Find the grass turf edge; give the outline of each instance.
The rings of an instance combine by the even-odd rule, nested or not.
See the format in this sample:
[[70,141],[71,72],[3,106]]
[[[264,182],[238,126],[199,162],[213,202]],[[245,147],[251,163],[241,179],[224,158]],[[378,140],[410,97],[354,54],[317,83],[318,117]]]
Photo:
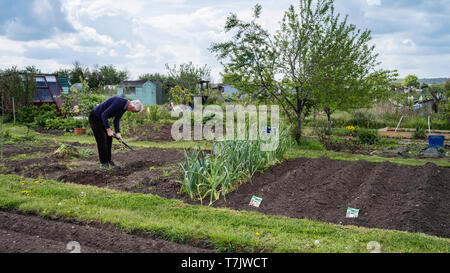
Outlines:
[[[0,175],[0,209],[25,213],[35,213],[44,217],[55,216],[60,219],[82,222],[97,221],[103,224],[112,225],[128,233],[138,233],[183,244],[188,244],[201,247],[212,245],[217,252],[279,252],[283,253],[294,252],[370,252],[367,248],[368,243],[373,241],[380,242],[382,252],[450,252],[450,239],[440,238],[423,234],[336,225],[301,219],[293,219],[288,217],[267,215],[255,212],[236,211],[224,208],[215,208],[189,205],[177,200],[171,200],[152,195],[134,194],[87,186],[68,184],[47,180],[26,179],[22,177],[9,175]],[[317,239],[320,244],[314,244]]]

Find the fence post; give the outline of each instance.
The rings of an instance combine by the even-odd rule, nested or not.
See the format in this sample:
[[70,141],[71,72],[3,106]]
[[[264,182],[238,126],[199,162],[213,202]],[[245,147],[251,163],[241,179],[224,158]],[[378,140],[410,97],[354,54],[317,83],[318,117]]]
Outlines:
[[404,117],[405,116],[402,116],[396,128],[395,132],[397,132],[399,128]]
[[16,123],[15,108],[15,102],[14,97],[12,97],[12,101],[13,111],[13,115],[14,125]]
[[428,116],[428,122],[429,132],[431,135],[431,129],[430,116]]

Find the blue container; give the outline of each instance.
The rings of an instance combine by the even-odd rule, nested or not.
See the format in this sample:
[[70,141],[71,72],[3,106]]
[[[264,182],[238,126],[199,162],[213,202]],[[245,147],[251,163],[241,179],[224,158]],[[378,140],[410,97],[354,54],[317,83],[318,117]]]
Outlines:
[[444,146],[444,142],[445,138],[444,136],[437,135],[433,135],[428,137],[429,142],[429,146],[432,147],[442,147]]

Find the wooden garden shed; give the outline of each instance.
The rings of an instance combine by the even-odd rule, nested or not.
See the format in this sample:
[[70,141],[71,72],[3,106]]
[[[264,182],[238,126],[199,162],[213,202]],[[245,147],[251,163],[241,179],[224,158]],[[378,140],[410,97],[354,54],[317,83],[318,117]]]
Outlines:
[[164,104],[168,102],[168,96],[165,92],[163,88],[161,83],[157,81],[139,80],[141,81],[125,81],[117,86],[117,96],[124,97],[134,100],[140,100],[144,106],[155,105],[159,105]]

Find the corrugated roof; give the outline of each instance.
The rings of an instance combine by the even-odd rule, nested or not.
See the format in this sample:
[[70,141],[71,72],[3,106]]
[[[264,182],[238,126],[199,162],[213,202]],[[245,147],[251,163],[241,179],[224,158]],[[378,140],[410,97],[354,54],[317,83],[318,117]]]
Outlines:
[[119,84],[121,86],[128,86],[126,87],[140,86],[144,85],[147,81],[148,80],[141,80],[137,81],[125,81]]

